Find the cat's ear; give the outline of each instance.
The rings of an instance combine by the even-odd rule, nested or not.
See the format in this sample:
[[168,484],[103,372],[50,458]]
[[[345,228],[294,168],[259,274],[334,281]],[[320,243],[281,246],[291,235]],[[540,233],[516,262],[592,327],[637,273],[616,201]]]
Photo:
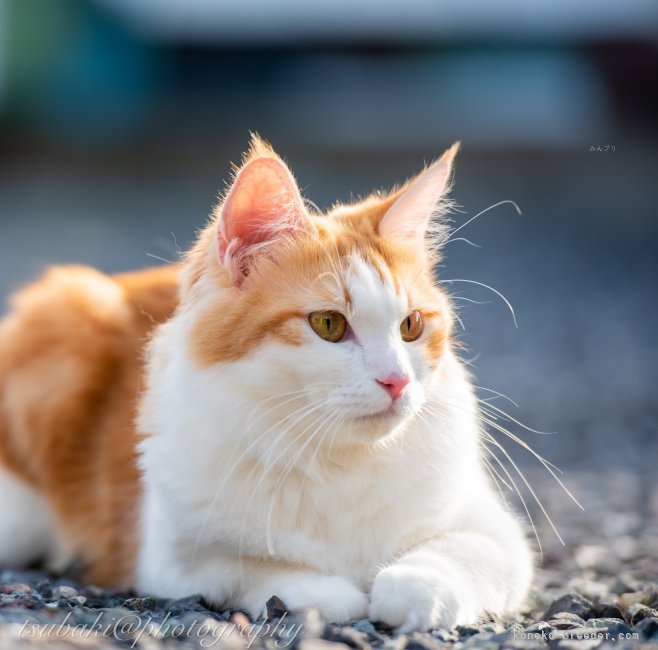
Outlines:
[[240,168],[220,210],[217,234],[220,261],[228,269],[235,284],[239,285],[249,273],[249,266],[257,256],[274,246],[280,238],[293,236],[300,232],[307,232],[309,221],[302,197],[293,176],[283,161],[266,145],[259,140],[254,140],[251,151],[245,164]]
[[454,159],[461,144],[457,142],[442,155],[440,159],[431,165],[416,177],[410,181],[398,192],[396,200],[387,211],[379,223],[378,230],[381,236],[394,241],[402,241],[413,245],[424,246],[425,237],[432,223],[434,218],[439,216],[446,206],[446,196],[449,191]]

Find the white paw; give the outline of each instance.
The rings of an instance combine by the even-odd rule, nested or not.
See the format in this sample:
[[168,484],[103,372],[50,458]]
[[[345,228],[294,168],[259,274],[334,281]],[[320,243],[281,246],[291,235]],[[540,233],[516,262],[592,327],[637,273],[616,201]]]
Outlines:
[[278,595],[289,610],[298,610],[308,608],[316,608],[328,622],[343,623],[352,620],[364,618],[367,614],[368,608],[368,601],[366,595],[355,586],[342,577],[300,574],[289,574],[268,582],[259,589],[261,595],[254,598],[253,606],[248,606],[249,613],[257,617],[262,613],[266,601],[273,595]]
[[451,628],[461,622],[459,614],[459,604],[455,592],[437,572],[430,569],[403,565],[394,565],[384,569],[377,575],[372,588],[369,618],[374,621],[380,621],[398,629],[399,633],[408,633],[414,631],[425,631],[434,627],[442,627]]

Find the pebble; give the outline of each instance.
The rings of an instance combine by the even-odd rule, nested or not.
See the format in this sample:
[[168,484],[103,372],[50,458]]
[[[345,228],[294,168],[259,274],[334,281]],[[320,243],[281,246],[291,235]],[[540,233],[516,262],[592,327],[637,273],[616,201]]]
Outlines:
[[607,628],[614,625],[625,622],[621,616],[617,618],[613,617],[605,618],[592,618],[585,622],[585,627],[594,628]]
[[577,615],[582,619],[586,619],[591,618],[594,614],[594,607],[591,601],[579,594],[575,593],[569,593],[553,601],[543,616],[547,620],[555,616],[556,614],[564,612]]
[[547,635],[555,629],[546,621],[540,621],[532,624],[525,628],[525,632],[533,634],[537,633],[541,634],[542,632]]
[[279,619],[285,615],[288,611],[286,606],[282,600],[278,596],[274,595],[268,600],[266,604],[267,620]]
[[619,605],[615,602],[609,602],[599,601],[594,608],[595,617],[600,618],[612,618],[623,619],[623,614]]
[[631,634],[632,630],[630,626],[626,623],[622,621],[617,621],[616,623],[612,624],[607,627],[607,631],[611,638],[618,639],[622,634],[625,638],[627,634]]
[[649,585],[642,590],[630,593],[623,593],[619,598],[620,605],[624,611],[634,604],[642,604],[654,608],[658,606],[658,594],[655,587],[651,585]]
[[333,625],[328,625],[325,629],[323,636],[324,639],[344,644],[352,648],[356,648],[359,650],[368,650],[370,647],[367,634],[351,627],[345,627]]
[[658,611],[640,603],[632,603],[627,610],[627,617],[633,626],[643,619],[653,617],[658,617]]
[[548,620],[548,624],[557,629],[568,629],[574,627],[582,627],[586,622],[578,615],[568,612],[559,612],[555,614]]
[[141,598],[133,598],[127,599],[123,602],[122,606],[128,609],[139,612],[150,611],[154,610],[157,606],[154,598],[150,597],[145,597]]
[[654,617],[649,618],[645,618],[633,627],[633,631],[642,635],[645,639],[658,641],[658,618]]
[[376,634],[376,629],[372,622],[368,619],[360,619],[353,624],[352,627],[357,630],[364,633],[369,634]]

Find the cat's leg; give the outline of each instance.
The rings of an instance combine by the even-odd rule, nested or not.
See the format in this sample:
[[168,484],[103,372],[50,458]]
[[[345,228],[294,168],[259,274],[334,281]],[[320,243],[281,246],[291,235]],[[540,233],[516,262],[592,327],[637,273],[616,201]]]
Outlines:
[[54,546],[54,535],[51,512],[45,497],[7,470],[0,467],[0,567],[10,567],[19,568],[47,558]]
[[364,618],[368,610],[368,600],[365,594],[355,585],[343,577],[322,575],[309,570],[291,570],[287,571],[277,568],[270,570],[260,570],[249,577],[240,598],[240,603],[252,616],[257,617],[264,613],[266,601],[274,595],[278,596],[290,610],[298,610],[312,607],[318,609],[327,621],[337,623]]
[[149,552],[141,554],[137,576],[137,586],[139,590],[159,596],[181,598],[194,593],[203,593],[205,597],[219,606],[229,606],[244,609],[256,620],[264,613],[267,601],[274,595],[279,596],[289,609],[296,610],[312,607],[317,608],[328,621],[337,623],[362,618],[367,615],[368,603],[366,595],[353,584],[344,578],[319,574],[310,570],[288,569],[263,561],[217,556],[204,562],[181,563],[179,557],[164,545],[157,549],[152,546]]
[[[379,572],[374,581],[371,593],[370,618],[400,628],[401,632],[430,629],[435,626],[453,627],[462,624],[474,623],[485,614],[501,615],[522,605],[532,577],[532,558],[526,541],[516,520],[502,509],[494,508],[497,514],[495,527],[485,526],[458,530],[430,540],[410,551]],[[490,511],[484,518],[491,524]]]

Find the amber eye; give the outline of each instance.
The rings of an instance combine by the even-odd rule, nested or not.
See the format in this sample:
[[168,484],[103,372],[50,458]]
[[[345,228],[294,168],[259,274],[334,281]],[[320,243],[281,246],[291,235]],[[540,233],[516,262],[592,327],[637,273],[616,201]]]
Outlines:
[[317,335],[324,340],[335,343],[342,339],[347,329],[347,321],[344,315],[339,312],[326,310],[311,313],[308,318],[309,324]]
[[420,312],[416,310],[414,310],[400,323],[400,330],[402,339],[406,342],[412,342],[419,338],[423,330],[423,318]]

